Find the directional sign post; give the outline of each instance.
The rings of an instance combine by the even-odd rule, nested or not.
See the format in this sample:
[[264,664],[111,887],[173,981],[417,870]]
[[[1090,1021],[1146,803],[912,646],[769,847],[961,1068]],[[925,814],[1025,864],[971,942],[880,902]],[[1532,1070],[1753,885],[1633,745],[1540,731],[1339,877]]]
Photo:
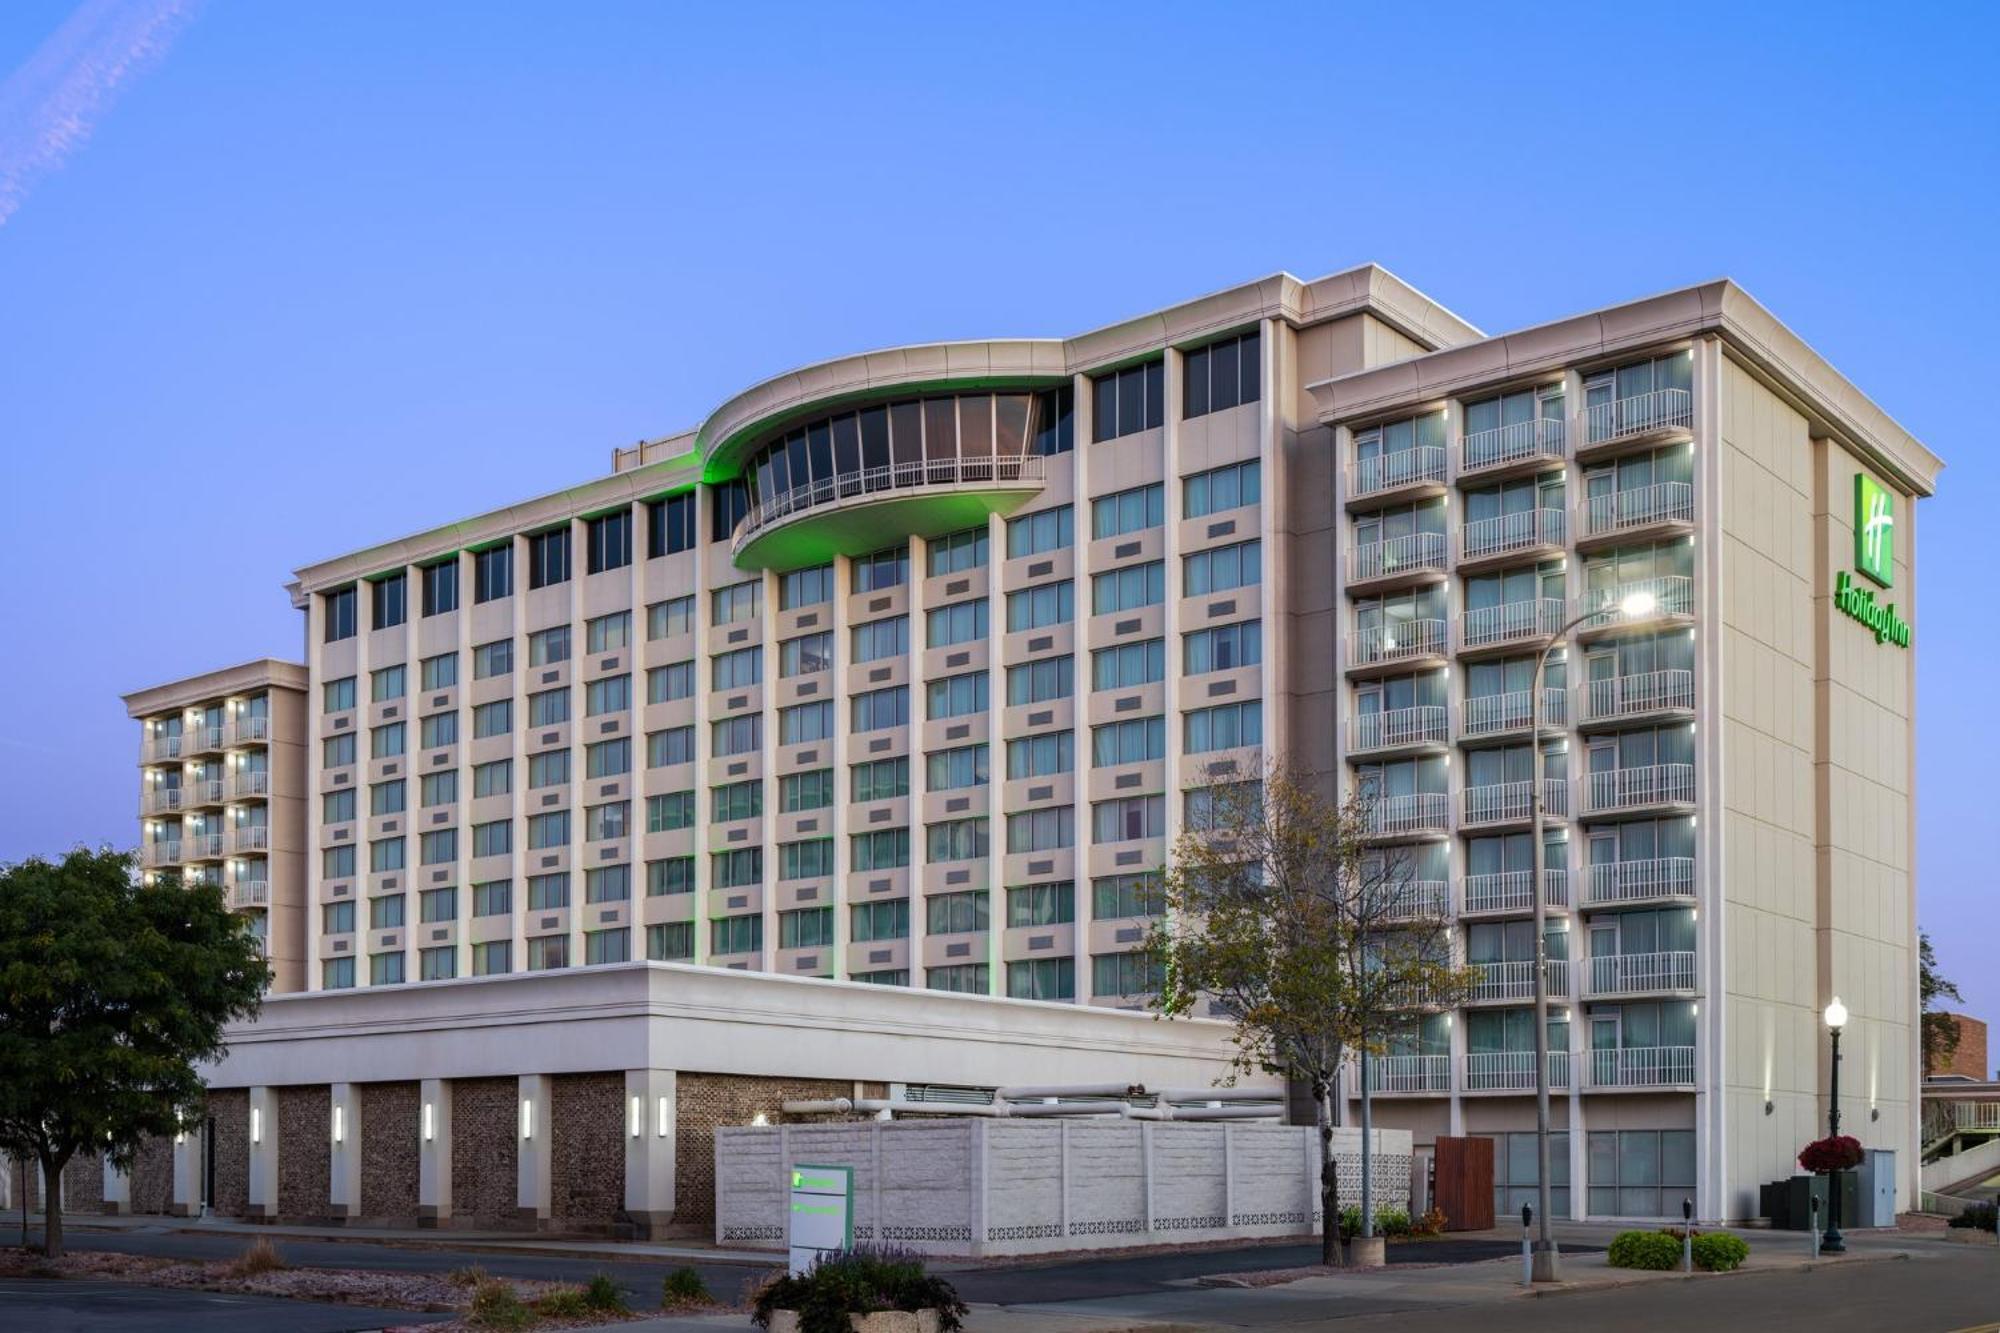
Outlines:
[[843,1252],[853,1247],[853,1169],[849,1166],[797,1164],[790,1170],[789,1234],[788,1239],[790,1272],[795,1275],[803,1274],[822,1254]]

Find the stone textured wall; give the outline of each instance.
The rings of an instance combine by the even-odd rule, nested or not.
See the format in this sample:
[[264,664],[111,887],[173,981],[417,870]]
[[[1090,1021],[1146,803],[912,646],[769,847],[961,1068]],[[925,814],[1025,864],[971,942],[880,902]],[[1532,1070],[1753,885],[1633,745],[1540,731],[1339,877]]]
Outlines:
[[551,1211],[555,1225],[565,1230],[608,1230],[624,1202],[625,1142],[626,1119],[623,1072],[557,1076],[550,1081]]
[[455,1218],[465,1225],[485,1225],[518,1220],[517,1079],[497,1078],[454,1080],[451,1085],[453,1114],[452,1205]]
[[676,1228],[692,1225],[704,1229],[711,1228],[715,1218],[715,1129],[725,1126],[749,1126],[759,1112],[774,1126],[788,1119],[781,1110],[783,1101],[851,1096],[855,1088],[852,1081],[774,1078],[682,1072],[677,1075]]
[[214,1191],[211,1206],[220,1216],[243,1217],[248,1211],[249,1120],[247,1089],[210,1090],[208,1101],[208,1114],[213,1125]]
[[130,1209],[133,1213],[162,1215],[168,1213],[172,1199],[173,1173],[173,1144],[171,1138],[149,1137],[138,1148],[130,1171],[129,1184]]
[[278,1215],[285,1220],[322,1220],[329,1216],[331,1163],[330,1120],[331,1104],[330,1089],[326,1084],[276,1089],[278,1132]]
[[366,1084],[360,1090],[361,1153],[359,1215],[365,1218],[400,1227],[414,1225],[419,1209],[420,1085],[414,1082]]
[[63,1199],[65,1211],[72,1214],[99,1213],[102,1207],[104,1164],[101,1157],[79,1153],[67,1165],[63,1173]]

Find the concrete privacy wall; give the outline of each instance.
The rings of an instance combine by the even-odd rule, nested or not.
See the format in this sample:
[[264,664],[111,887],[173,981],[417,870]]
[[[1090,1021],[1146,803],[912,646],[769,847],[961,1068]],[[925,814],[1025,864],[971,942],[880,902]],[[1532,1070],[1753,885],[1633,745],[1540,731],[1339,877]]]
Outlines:
[[[716,1241],[721,1244],[776,1248],[785,1244],[789,1170],[798,1163],[853,1166],[855,1173],[855,1239],[947,1255],[996,1255],[1313,1233],[1318,1223],[1318,1145],[1312,1127],[1092,1120],[941,1119],[716,1129]],[[1412,1138],[1406,1131],[1376,1130],[1374,1195],[1377,1208],[1408,1208]],[[1342,1205],[1359,1202],[1361,1133],[1339,1128],[1334,1138]]]

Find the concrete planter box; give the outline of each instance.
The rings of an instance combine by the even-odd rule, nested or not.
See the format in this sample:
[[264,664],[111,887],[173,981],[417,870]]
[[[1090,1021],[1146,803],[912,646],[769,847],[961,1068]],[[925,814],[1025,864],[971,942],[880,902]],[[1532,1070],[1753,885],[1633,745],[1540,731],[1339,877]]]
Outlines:
[[1345,1241],[1345,1265],[1351,1268],[1377,1268],[1386,1265],[1386,1238],[1380,1235],[1366,1237],[1357,1236]]
[[1954,1243],[1991,1246],[2000,1245],[2000,1235],[1980,1228],[1947,1228],[1945,1233],[1946,1239]]
[[[889,1311],[849,1315],[851,1326],[858,1333],[939,1333],[940,1315],[937,1310],[927,1309],[913,1312]],[[774,1310],[767,1333],[799,1333],[799,1316],[796,1311]]]

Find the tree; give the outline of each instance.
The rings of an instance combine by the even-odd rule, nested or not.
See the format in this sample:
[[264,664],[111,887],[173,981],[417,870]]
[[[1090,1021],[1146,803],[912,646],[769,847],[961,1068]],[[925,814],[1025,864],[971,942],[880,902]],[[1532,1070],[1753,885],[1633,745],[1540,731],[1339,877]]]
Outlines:
[[1190,794],[1190,817],[1164,872],[1164,913],[1148,941],[1163,978],[1154,1007],[1166,1017],[1187,1016],[1211,1001],[1234,1025],[1232,1075],[1264,1071],[1297,1080],[1312,1090],[1321,1149],[1322,1263],[1337,1263],[1338,1177],[1332,1150],[1333,1088],[1348,1048],[1382,1049],[1394,1018],[1426,1003],[1448,1003],[1464,984],[1464,973],[1453,965],[1450,934],[1438,912],[1412,913],[1408,861],[1374,844],[1376,802],[1364,791],[1339,804],[1321,795],[1313,778],[1273,762],[1260,781],[1217,781]]
[[1920,931],[1919,954],[1920,971],[1919,978],[1923,1071],[1926,1075],[1943,1070],[1955,1055],[1960,1037],[1958,1026],[1950,1014],[1933,1007],[1946,1000],[1961,1002],[1963,998],[1955,984],[1941,976],[1928,932]]
[[197,1114],[205,1092],[194,1065],[220,1057],[224,1024],[255,1015],[270,974],[246,919],[230,914],[216,885],[138,884],[132,853],[78,848],[54,863],[37,857],[0,868],[0,1076],[0,1149],[36,1160],[42,1171],[48,1256],[63,1253],[58,1181],[69,1161],[79,1153],[99,1153],[126,1170],[145,1138],[174,1134]]

